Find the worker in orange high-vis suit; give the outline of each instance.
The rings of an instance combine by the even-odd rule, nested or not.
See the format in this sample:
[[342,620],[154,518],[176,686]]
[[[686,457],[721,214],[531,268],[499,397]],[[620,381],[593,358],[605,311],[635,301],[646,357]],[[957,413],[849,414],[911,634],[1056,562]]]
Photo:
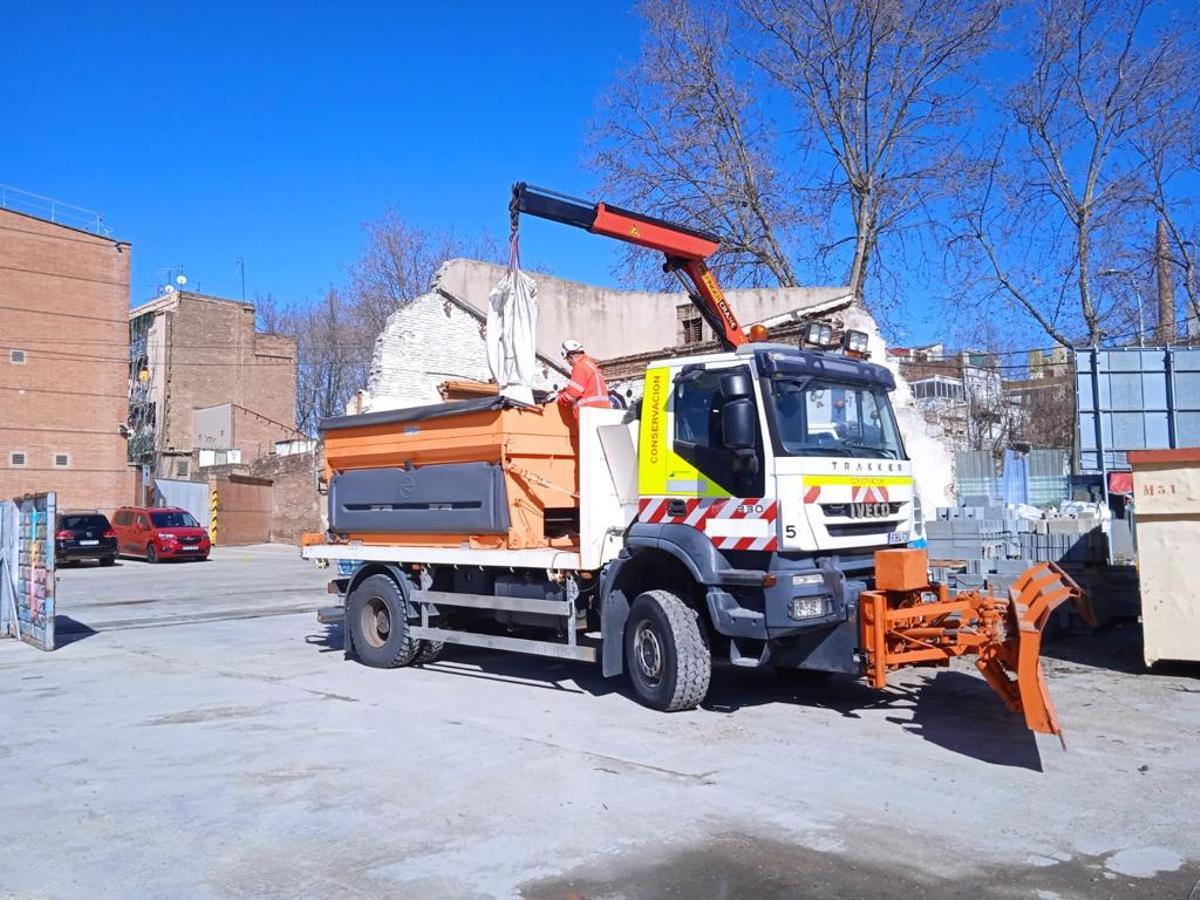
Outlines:
[[575,339],[568,339],[562,343],[562,356],[571,366],[570,381],[559,393],[557,401],[572,410],[576,421],[579,419],[579,408],[584,407],[595,407],[610,408],[608,387],[597,363],[587,355],[582,344]]

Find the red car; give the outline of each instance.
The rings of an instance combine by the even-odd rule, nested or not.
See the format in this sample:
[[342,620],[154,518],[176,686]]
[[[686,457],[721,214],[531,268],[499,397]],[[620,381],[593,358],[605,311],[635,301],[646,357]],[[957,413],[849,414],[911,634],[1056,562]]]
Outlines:
[[124,507],[116,511],[112,519],[112,527],[117,537],[117,550],[120,555],[142,557],[151,563],[169,559],[207,559],[212,545],[208,533],[190,513],[180,508],[168,507]]

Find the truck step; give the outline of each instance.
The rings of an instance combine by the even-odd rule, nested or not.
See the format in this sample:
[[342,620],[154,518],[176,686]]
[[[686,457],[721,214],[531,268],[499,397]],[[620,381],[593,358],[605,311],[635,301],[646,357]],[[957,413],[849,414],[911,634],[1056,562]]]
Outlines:
[[444,642],[491,649],[576,660],[586,662],[595,662],[598,658],[598,652],[595,647],[573,646],[553,642],[441,629],[432,627],[410,626],[409,631],[414,638],[439,642]]
[[324,624],[336,624],[344,622],[345,618],[345,610],[344,606],[319,607],[317,614],[319,623]]
[[412,591],[411,598],[412,603],[439,605],[479,609],[534,613],[546,615],[568,616],[571,612],[571,607],[566,601],[562,601],[534,598],[513,597],[427,590]]

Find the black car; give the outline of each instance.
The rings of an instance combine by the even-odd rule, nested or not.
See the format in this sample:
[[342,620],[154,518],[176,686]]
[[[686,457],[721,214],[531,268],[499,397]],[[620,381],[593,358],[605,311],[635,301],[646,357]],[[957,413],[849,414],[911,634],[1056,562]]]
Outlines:
[[56,515],[55,554],[57,562],[97,559],[104,567],[113,565],[117,555],[117,539],[108,518],[101,513],[94,511],[63,511]]

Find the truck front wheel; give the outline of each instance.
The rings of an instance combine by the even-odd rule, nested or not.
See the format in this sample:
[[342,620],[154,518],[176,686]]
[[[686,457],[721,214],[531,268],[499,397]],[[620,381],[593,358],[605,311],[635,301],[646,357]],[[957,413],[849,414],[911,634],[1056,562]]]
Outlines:
[[675,594],[662,590],[652,590],[639,595],[631,606],[625,634],[626,665],[636,696],[645,705],[665,712],[695,708],[707,695],[711,674],[711,654],[697,613]]
[[346,620],[351,633],[354,651],[361,662],[371,667],[388,668],[409,665],[420,651],[420,642],[410,636],[406,604],[398,585],[387,575],[377,574],[364,579],[350,594],[347,601]]

